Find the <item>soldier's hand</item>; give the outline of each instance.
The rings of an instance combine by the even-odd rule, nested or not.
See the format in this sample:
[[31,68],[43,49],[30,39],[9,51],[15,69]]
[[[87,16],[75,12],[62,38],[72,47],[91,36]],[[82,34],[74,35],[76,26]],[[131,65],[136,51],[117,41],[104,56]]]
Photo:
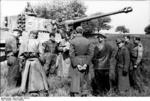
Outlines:
[[111,80],[115,80],[115,71],[114,70],[110,70],[109,73],[109,77]]
[[20,71],[22,71],[25,65],[25,58],[22,56],[20,56],[19,59]]
[[14,64],[16,61],[16,57],[12,56],[10,56],[7,60],[7,65],[10,66],[14,65]]
[[87,64],[84,64],[82,69],[86,70],[87,66]]
[[67,50],[64,46],[63,51],[64,52],[68,51]]
[[24,58],[25,57],[21,56],[19,58],[20,61],[24,60]]
[[137,69],[137,65],[134,65],[134,69]]
[[79,71],[83,70],[83,66],[79,65],[77,65],[77,67]]

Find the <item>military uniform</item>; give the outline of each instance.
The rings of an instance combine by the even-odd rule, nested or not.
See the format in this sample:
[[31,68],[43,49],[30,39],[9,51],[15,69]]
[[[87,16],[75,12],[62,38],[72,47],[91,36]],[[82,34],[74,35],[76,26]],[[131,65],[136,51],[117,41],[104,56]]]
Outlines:
[[51,73],[54,73],[56,68],[56,61],[57,57],[56,52],[57,54],[57,43],[55,41],[49,40],[45,42],[41,45],[44,47],[43,53],[44,51],[43,55],[44,63],[44,68],[46,72],[47,77],[48,76],[50,72]]
[[[91,65],[92,52],[90,51],[91,49],[90,50],[91,45],[89,40],[82,36],[82,34],[77,34],[75,38],[70,41],[70,52],[71,64],[72,66],[70,72],[71,70],[71,79],[72,77],[71,86],[71,92],[74,93],[80,94],[82,95],[87,94],[89,90],[89,86],[88,82],[89,78],[88,78],[90,63]],[[86,63],[87,67],[83,70],[81,70],[77,67],[79,66],[83,67]]]
[[[134,85],[133,82],[133,65],[131,61],[131,58],[130,59],[130,64],[129,71],[129,75],[130,85],[133,86]],[[134,48],[134,45],[133,44],[130,40],[129,42],[125,42],[125,46],[128,48],[130,56],[131,57],[132,49]]]
[[11,87],[16,87],[19,83],[20,85],[20,79],[21,75],[19,65],[18,53],[19,51],[18,52],[19,44],[19,39],[12,35],[10,36],[6,39],[5,50],[7,58],[8,72],[7,78],[8,82],[8,86]]
[[129,42],[125,42],[125,45],[128,49],[131,54],[131,50],[133,49],[133,42],[132,44],[130,40]]
[[129,69],[130,61],[130,57],[128,49],[124,46],[120,48],[119,48],[116,56],[116,60],[117,60],[116,64],[118,76],[118,87],[119,91],[126,91],[130,89],[129,76]]
[[[104,42],[103,44],[100,43],[96,45],[95,49],[94,50],[94,55],[92,61],[93,61],[94,69],[95,76],[93,82],[94,80],[93,84],[93,88],[94,94],[100,94],[104,92],[105,92],[110,89],[110,85],[112,89],[112,84],[109,84],[112,82],[109,82],[115,79],[114,75],[115,71],[115,63],[114,65],[115,61],[114,63],[115,57],[115,52],[114,48],[110,45],[108,43]],[[101,46],[101,48],[98,47]],[[112,73],[113,71],[113,75]]]
[[69,53],[70,43],[64,39],[64,41],[63,39],[59,45],[58,49],[60,50],[60,54],[58,56],[58,64],[59,62],[58,66],[57,75],[61,77],[69,77],[69,73],[70,65],[71,65]]
[[132,59],[131,60],[133,61],[134,65],[139,65],[141,62],[143,55],[143,46],[140,42],[138,45],[133,48],[132,53]]
[[133,77],[134,87],[139,90],[142,91],[143,89],[143,81],[142,80],[143,78],[141,74],[141,70],[143,66],[142,63],[143,51],[143,47],[142,43],[139,43],[138,45],[133,48],[131,55],[131,61],[133,65]]

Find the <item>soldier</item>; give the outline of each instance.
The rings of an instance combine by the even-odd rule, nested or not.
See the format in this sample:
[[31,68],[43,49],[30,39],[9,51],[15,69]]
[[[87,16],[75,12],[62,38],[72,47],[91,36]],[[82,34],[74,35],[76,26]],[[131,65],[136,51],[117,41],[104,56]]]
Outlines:
[[129,76],[129,69],[130,61],[130,57],[128,49],[124,46],[124,41],[120,39],[117,39],[116,41],[118,48],[117,54],[116,57],[117,62],[116,60],[116,65],[117,69],[116,67],[118,74],[118,89],[120,93],[123,93],[129,90],[130,89]]
[[71,85],[71,96],[81,95],[82,96],[87,96],[87,95],[89,91],[88,86],[89,88],[88,79],[89,69],[91,61],[92,53],[90,50],[90,41],[82,36],[83,30],[81,26],[80,26],[76,28],[77,34],[75,38],[70,41],[70,55],[72,68],[71,69],[71,80],[72,78]]
[[6,52],[5,54],[7,58],[8,72],[7,78],[8,82],[8,86],[11,88],[12,87],[16,87],[18,84],[18,87],[20,83],[20,79],[21,75],[19,69],[20,68],[19,65],[18,53],[19,51],[19,37],[22,36],[22,31],[19,29],[14,29],[12,34],[6,39],[5,48],[5,52]]
[[53,74],[54,73],[56,68],[56,64],[57,54],[56,55],[57,51],[57,42],[55,40],[55,33],[50,33],[49,38],[50,36],[50,39],[42,44],[43,48],[43,54],[44,64],[44,68],[46,72],[47,77],[51,72]]
[[143,79],[141,74],[141,70],[143,66],[142,64],[143,50],[143,45],[142,45],[140,37],[135,37],[134,40],[135,47],[133,48],[131,56],[131,61],[133,65],[133,73],[132,77],[133,75],[134,88],[139,90],[139,92],[143,91],[143,83],[142,79]]
[[[132,42],[131,41],[131,37],[128,35],[124,37],[125,42],[125,46],[128,48],[130,55],[131,58],[131,53],[134,46]],[[133,82],[133,77],[132,79],[133,75],[133,68],[131,60],[131,59],[130,57],[130,62],[129,75],[130,85],[133,86],[134,85]]]
[[22,80],[21,85],[19,90],[21,94],[22,92],[23,94],[28,93],[32,96],[39,96],[39,95],[43,96],[47,96],[48,94],[48,84],[46,75],[44,71],[43,66],[42,66],[39,58],[41,54],[42,53],[40,47],[41,49],[40,44],[41,44],[39,40],[37,39],[38,37],[38,31],[34,30],[35,31],[31,31],[29,35],[29,39],[26,40],[22,42],[20,46],[19,57],[20,59],[24,59],[25,61],[25,65],[23,65],[22,76]]
[[58,66],[59,70],[58,73],[59,71],[58,75],[61,77],[65,77],[65,78],[69,77],[69,71],[71,62],[70,64],[69,50],[70,46],[69,39],[69,37],[66,36],[64,39],[62,39],[61,43],[60,43],[58,48],[60,52],[59,57],[59,68]]
[[124,37],[125,41],[125,45],[128,49],[131,54],[131,50],[133,49],[133,43],[131,41],[131,37],[128,35]]
[[61,30],[57,30],[55,33],[55,40],[58,44],[59,43],[62,41],[62,37],[60,31]]
[[105,41],[106,36],[105,36],[101,34],[99,34],[98,39],[98,45],[97,43],[94,49],[94,55],[92,60],[93,62],[94,68],[94,72],[95,76],[92,85],[93,83],[93,92],[95,96],[100,95],[98,94],[102,94],[104,93],[110,89],[110,91],[111,91],[113,87],[112,86],[112,81],[116,80],[115,79],[115,70],[114,66],[115,67],[113,63],[114,63],[115,57],[114,59],[115,54],[115,50],[114,49],[110,44]]

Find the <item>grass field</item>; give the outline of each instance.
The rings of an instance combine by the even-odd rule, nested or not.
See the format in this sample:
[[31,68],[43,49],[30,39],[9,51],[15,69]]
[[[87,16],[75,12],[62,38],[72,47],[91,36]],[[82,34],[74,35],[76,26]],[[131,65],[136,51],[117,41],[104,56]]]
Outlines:
[[[70,88],[69,90],[70,84],[70,79],[65,78],[61,79],[60,78],[56,76],[53,76],[48,78],[48,82],[50,86],[49,91],[49,96],[69,96],[69,94]],[[142,38],[142,42],[144,46],[144,66],[146,70],[144,74],[145,74],[148,79],[149,82],[150,80],[150,36],[142,35],[139,36]],[[109,92],[103,96],[150,96],[150,86],[147,82],[147,86],[143,87],[145,88],[145,92],[141,93],[138,93],[138,91],[132,89],[127,93],[120,95],[116,94],[118,93],[113,92]],[[7,69],[6,62],[1,62],[0,66],[1,72],[0,77],[1,75],[1,83],[0,87],[1,91],[0,89],[0,94],[3,94],[4,90],[5,91],[7,87],[7,82],[6,78],[8,67]],[[115,45],[115,39],[120,38],[123,36],[121,35],[116,35],[110,34],[112,35],[108,35],[107,34],[108,38],[107,40],[113,45]],[[92,96],[91,94],[88,96]]]

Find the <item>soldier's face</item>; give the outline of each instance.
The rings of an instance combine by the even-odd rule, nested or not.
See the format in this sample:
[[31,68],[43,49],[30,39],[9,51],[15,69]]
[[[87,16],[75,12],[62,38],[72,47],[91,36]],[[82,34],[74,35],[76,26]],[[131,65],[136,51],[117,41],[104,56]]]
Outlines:
[[99,36],[98,40],[100,43],[105,39],[101,37],[100,38]]
[[31,35],[30,33],[30,38],[36,39],[37,37],[37,35],[32,33]]
[[33,36],[33,38],[37,39],[35,38],[39,37],[35,34]]
[[119,49],[120,48],[125,44],[122,42],[120,42],[118,45]]
[[128,41],[130,40],[126,37],[124,38],[127,43]]
[[135,39],[134,38],[134,43],[137,44],[139,43],[139,41]]
[[15,34],[17,38],[18,37],[22,36],[22,32],[16,31],[14,31],[14,36]]
[[50,39],[53,41],[55,41],[55,37],[54,36],[50,36]]

